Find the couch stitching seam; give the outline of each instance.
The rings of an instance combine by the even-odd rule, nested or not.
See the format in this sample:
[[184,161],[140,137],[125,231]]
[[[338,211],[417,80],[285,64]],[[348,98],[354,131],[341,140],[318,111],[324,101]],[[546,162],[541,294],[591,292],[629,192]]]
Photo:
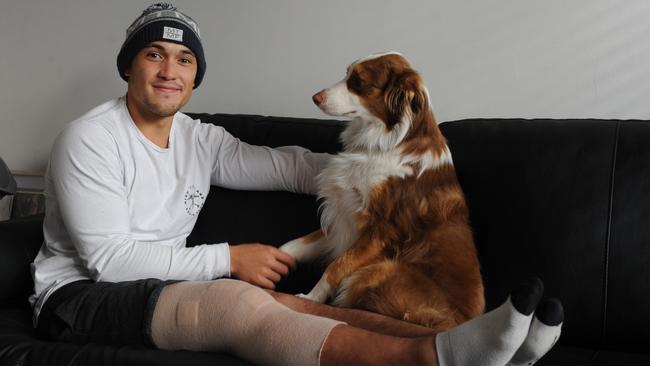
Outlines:
[[597,359],[600,352],[600,350],[595,350],[592,355],[587,364],[587,366],[591,366]]
[[618,147],[620,126],[620,121],[617,121],[616,126],[613,151],[612,156],[612,163],[610,179],[609,200],[608,205],[609,203],[607,218],[607,227],[605,247],[604,269],[603,290],[603,301],[602,322],[601,337],[600,341],[601,347],[605,343],[608,306],[608,295],[609,285],[608,281],[609,277],[609,259],[612,231],[613,209],[615,178],[616,167]]

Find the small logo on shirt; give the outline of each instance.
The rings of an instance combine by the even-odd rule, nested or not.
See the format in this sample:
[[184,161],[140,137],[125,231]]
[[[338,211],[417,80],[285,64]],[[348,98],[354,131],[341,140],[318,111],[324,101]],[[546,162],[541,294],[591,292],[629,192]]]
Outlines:
[[163,36],[161,36],[165,39],[168,39],[174,41],[182,42],[183,40],[183,30],[181,29],[174,28],[165,26],[163,30]]
[[198,190],[193,184],[188,189],[184,197],[184,202],[186,211],[190,216],[194,216],[198,214],[202,208],[205,201],[205,195]]

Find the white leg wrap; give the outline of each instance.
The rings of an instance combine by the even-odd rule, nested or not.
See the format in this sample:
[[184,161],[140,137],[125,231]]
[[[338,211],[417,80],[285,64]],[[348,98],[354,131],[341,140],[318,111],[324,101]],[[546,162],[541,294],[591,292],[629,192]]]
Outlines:
[[269,294],[261,289],[242,281],[224,279],[207,282],[182,282],[167,286],[163,289],[155,309],[152,324],[152,338],[158,348],[171,350],[226,351],[253,363],[269,365],[318,365],[320,351],[331,330],[341,322],[326,318],[296,312],[279,303]]

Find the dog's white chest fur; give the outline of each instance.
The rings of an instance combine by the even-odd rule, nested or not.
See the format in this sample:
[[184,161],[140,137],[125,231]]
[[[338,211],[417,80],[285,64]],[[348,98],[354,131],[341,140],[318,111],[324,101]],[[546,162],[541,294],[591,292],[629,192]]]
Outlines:
[[357,214],[368,205],[369,196],[373,188],[390,177],[402,177],[413,174],[413,169],[405,164],[404,157],[396,152],[378,152],[369,154],[363,153],[342,153],[332,159],[328,166],[322,171],[318,178],[319,190],[319,195],[325,199],[321,220],[321,226],[328,238],[331,248],[330,258],[335,258],[344,252],[358,237]]

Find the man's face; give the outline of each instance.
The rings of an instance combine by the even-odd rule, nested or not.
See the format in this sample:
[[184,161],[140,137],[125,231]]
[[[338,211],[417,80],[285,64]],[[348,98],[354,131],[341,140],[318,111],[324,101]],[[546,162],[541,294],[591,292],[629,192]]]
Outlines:
[[179,109],[187,103],[191,96],[197,71],[197,65],[195,56],[190,49],[183,45],[170,42],[155,41],[141,49],[134,58],[131,65],[126,71],[128,77],[128,100],[130,107],[135,108],[140,115],[147,117],[166,117],[174,115]]

